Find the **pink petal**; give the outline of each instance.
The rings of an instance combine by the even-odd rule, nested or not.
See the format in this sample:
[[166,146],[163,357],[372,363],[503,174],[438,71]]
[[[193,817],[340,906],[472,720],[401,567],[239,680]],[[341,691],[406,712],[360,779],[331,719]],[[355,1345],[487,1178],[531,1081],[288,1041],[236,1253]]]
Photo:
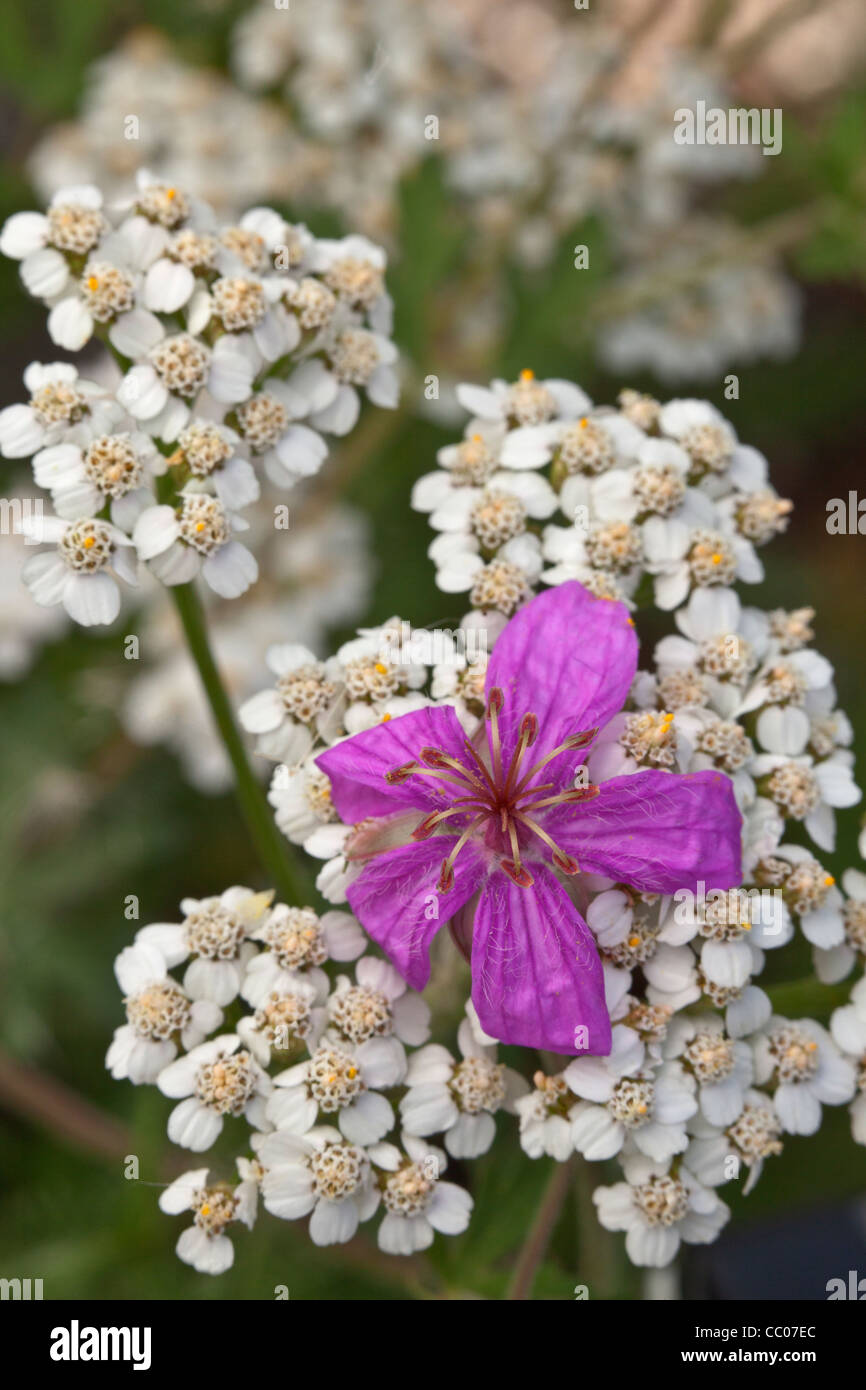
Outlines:
[[741,884],[741,818],[731,781],[725,774],[710,769],[685,776],[659,770],[646,770],[604,782],[596,799],[556,809],[544,819],[544,828],[580,865],[582,870],[601,874],[642,891],[668,893],[704,882],[707,888],[726,889]]
[[439,895],[436,887],[443,862],[457,842],[456,837],[437,836],[430,840],[411,844],[375,857],[347,890],[347,897],[353,911],[373,939],[380,945],[403,978],[416,990],[424,989],[430,974],[429,949],[433,937],[440,927],[477,892],[485,864],[479,852],[469,843],[462,848],[454,864],[454,884],[447,894]]
[[[502,873],[493,873],[483,891],[476,911],[472,951],[473,1000],[483,1031],[503,1042],[544,1049],[571,1056],[578,1052],[607,1056],[611,1050],[611,1025],[606,1005],[602,969],[591,932],[552,872],[540,863],[533,863],[534,886],[521,889]],[[587,1029],[587,1037],[576,1038],[577,1028]]]
[[[506,703],[500,718],[504,763],[507,767],[519,735],[520,718],[528,711],[538,715],[539,735],[523,761],[527,769],[571,734],[605,725],[624,705],[636,671],[638,646],[635,631],[624,604],[596,598],[574,580],[545,591],[516,613],[497,640],[487,669],[486,690],[501,687]],[[586,758],[582,750],[563,755],[555,764],[554,779],[561,782]],[[549,780],[553,768],[548,767],[542,780]]]
[[[333,802],[342,820],[352,825],[366,818],[390,815],[402,809],[428,810],[446,806],[451,799],[462,794],[451,782],[445,783],[428,776],[413,776],[400,783],[390,784],[385,781],[385,774],[407,763],[417,761],[421,750],[426,747],[435,747],[471,766],[471,761],[464,752],[466,737],[452,706],[423,708],[382,723],[345,740],[317,758],[315,763],[330,777]],[[448,800],[440,793],[443,786],[448,793]]]

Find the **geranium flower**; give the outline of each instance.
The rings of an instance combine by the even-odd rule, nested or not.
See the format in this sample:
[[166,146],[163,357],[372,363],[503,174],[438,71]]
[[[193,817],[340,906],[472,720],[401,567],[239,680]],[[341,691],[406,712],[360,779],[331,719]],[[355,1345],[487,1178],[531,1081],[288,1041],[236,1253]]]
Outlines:
[[647,892],[669,893],[704,880],[708,886],[725,887],[740,883],[740,819],[729,778],[711,769],[686,776],[651,769],[593,785],[575,785],[576,767],[598,732],[623,706],[636,672],[637,639],[624,605],[596,598],[574,581],[536,597],[513,617],[497,640],[486,671],[486,720],[470,741],[450,706],[419,709],[350,737],[315,760],[331,780],[332,801],[343,820],[357,827],[346,848],[349,859],[368,861],[346,892],[353,911],[412,987],[422,990],[429,977],[429,945],[444,920],[472,965],[474,1003],[484,1032],[504,1042],[568,1052],[610,1053],[611,1031],[596,943],[575,902],[582,869]]

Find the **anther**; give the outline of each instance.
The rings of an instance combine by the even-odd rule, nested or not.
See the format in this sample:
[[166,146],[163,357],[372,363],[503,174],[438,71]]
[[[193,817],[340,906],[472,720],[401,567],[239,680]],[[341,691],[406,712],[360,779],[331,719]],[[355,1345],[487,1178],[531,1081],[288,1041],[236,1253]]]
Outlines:
[[536,740],[538,734],[539,722],[536,714],[529,712],[523,716],[520,726],[520,739],[526,748],[531,746]]
[[504,706],[504,695],[502,689],[498,687],[494,687],[489,691],[485,716],[488,720],[495,714],[499,714],[502,710]]
[[413,775],[418,766],[417,762],[412,761],[391,770],[384,774],[384,778],[387,783],[391,785],[396,785],[404,782]]
[[527,888],[533,886],[534,880],[522,863],[516,863],[510,859],[501,859],[500,866],[512,880],[516,884],[521,887]]

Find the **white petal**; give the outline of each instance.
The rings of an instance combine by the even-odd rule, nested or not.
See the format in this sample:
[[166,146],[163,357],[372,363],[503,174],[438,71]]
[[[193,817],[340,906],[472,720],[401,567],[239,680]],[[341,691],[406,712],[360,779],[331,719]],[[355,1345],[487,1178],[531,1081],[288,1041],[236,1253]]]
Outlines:
[[251,552],[239,542],[233,540],[228,542],[206,559],[202,567],[203,577],[212,589],[223,598],[230,599],[238,597],[245,592],[258,578],[258,564]]
[[47,300],[55,299],[65,288],[69,279],[69,271],[65,258],[57,249],[45,248],[28,255],[21,265],[21,278],[29,293],[35,297]]
[[242,352],[228,345],[222,348],[225,338],[219,340],[215,348],[208,380],[208,390],[215,400],[227,404],[235,404],[246,400],[252,392],[253,369],[251,364]]
[[0,253],[14,260],[21,260],[44,245],[49,229],[49,220],[44,214],[30,211],[13,214],[5,223],[0,234]]
[[187,1171],[172,1182],[161,1194],[158,1204],[163,1212],[170,1215],[176,1215],[190,1208],[192,1195],[206,1185],[209,1169],[205,1168]]
[[168,392],[151,365],[140,365],[132,368],[126,375],[117,390],[117,399],[135,419],[152,420],[159,415],[168,402]]
[[804,1083],[781,1084],[777,1089],[773,1098],[776,1111],[786,1131],[792,1134],[810,1135],[816,1133],[821,1124],[821,1104]]
[[119,316],[109,331],[109,340],[120,354],[133,360],[143,357],[151,349],[159,343],[164,336],[164,329],[159,320],[145,309],[138,308]]
[[452,1235],[459,1234],[467,1228],[473,1206],[473,1201],[469,1193],[457,1185],[449,1182],[438,1182],[427,1210],[427,1218],[434,1229],[442,1233]]
[[69,576],[63,591],[63,603],[71,618],[83,626],[104,625],[113,622],[120,610],[120,592],[115,580],[106,573],[90,574],[73,574]]
[[0,450],[5,458],[21,458],[30,456],[42,447],[45,436],[44,431],[32,408],[27,405],[15,404],[0,411]]
[[323,409],[310,414],[310,423],[316,427],[338,436],[346,435],[354,426],[360,412],[360,401],[357,393],[352,386],[342,384],[339,389],[332,403]]
[[351,1198],[338,1202],[322,1200],[318,1201],[312,1215],[309,1227],[310,1238],[316,1246],[323,1246],[338,1243],[344,1243],[353,1237],[359,1224],[359,1212],[356,1202]]
[[406,1133],[424,1137],[447,1130],[459,1119],[459,1112],[447,1086],[439,1083],[425,1083],[411,1087],[400,1103],[400,1111],[403,1128]]
[[197,1272],[218,1275],[230,1268],[234,1259],[234,1251],[230,1239],[224,1235],[208,1235],[197,1227],[193,1226],[181,1234],[176,1245],[176,1253],[181,1260],[195,1268]]
[[149,269],[145,279],[143,291],[143,302],[148,309],[164,313],[175,313],[189,300],[196,286],[195,278],[192,273],[186,266],[167,259],[159,259]]
[[809,718],[802,709],[791,706],[772,706],[763,710],[757,721],[757,736],[763,747],[770,753],[796,757],[802,754],[809,740],[810,730]]
[[169,1116],[167,1130],[169,1138],[175,1143],[194,1152],[202,1152],[211,1147],[221,1133],[223,1126],[222,1117],[206,1107],[196,1097],[189,1097],[176,1106]]
[[42,606],[52,606],[62,601],[65,588],[70,571],[54,552],[32,555],[25,563],[22,570],[22,578],[36,602]]
[[350,1106],[343,1109],[339,1115],[339,1126],[343,1134],[350,1142],[361,1145],[375,1143],[382,1139],[394,1125],[394,1114],[390,1104],[384,1096],[375,1092],[366,1092],[358,1097]]
[[59,301],[52,309],[47,320],[47,329],[53,342],[68,351],[78,351],[87,343],[92,335],[94,325],[91,313],[77,296],[71,296]]

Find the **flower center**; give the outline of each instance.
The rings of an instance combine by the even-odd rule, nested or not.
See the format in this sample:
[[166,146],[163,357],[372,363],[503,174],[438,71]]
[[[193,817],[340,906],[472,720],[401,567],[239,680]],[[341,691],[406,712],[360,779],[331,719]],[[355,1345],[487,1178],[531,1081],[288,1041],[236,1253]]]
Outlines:
[[250,270],[257,271],[262,270],[267,263],[267,247],[263,238],[251,230],[238,226],[233,226],[224,229],[219,237],[224,247],[240,259]]
[[190,952],[208,960],[234,960],[246,936],[246,929],[240,918],[229,909],[217,902],[208,904],[188,915],[184,923],[185,940]]
[[195,1212],[195,1225],[209,1236],[218,1236],[233,1219],[238,1200],[232,1193],[215,1186],[201,1189],[193,1196],[192,1207]]
[[271,1047],[278,1051],[288,1051],[296,1040],[305,1038],[310,1031],[312,1020],[312,1007],[307,995],[298,993],[279,994],[275,990],[253,1016],[255,1029],[262,1033]]
[[285,431],[289,423],[289,414],[283,403],[266,392],[261,392],[237,408],[237,414],[243,436],[254,450],[263,451],[267,449],[277,441]]
[[331,266],[324,277],[327,285],[333,292],[349,302],[353,308],[369,309],[382,294],[384,290],[383,276],[381,270],[368,261],[352,257],[345,257]]
[[150,351],[150,359],[156,372],[167,389],[184,396],[193,396],[205,385],[210,364],[210,349],[187,333],[181,333],[167,338]]
[[285,298],[296,313],[301,328],[312,330],[324,327],[329,323],[336,309],[336,299],[331,290],[314,278],[304,276],[298,284],[293,284],[286,289]]
[[262,938],[274,954],[281,969],[292,970],[312,965],[321,965],[327,958],[327,950],[316,913],[311,908],[288,907],[282,915],[273,917],[262,933]]
[[59,553],[71,570],[83,573],[95,573],[110,563],[113,550],[113,544],[109,528],[102,521],[86,519],[79,521],[68,527],[60,539],[58,546]]
[[360,986],[353,986],[334,997],[331,1016],[336,1027],[352,1042],[360,1044],[375,1036],[389,1035],[393,1025],[392,1013],[388,1000],[379,992]]
[[160,184],[154,184],[140,192],[137,206],[140,213],[147,218],[169,229],[177,227],[189,214],[190,208],[188,200],[182,192],[174,187]]
[[228,460],[232,454],[232,445],[216,425],[202,421],[195,421],[178,435],[178,444],[183,456],[191,471],[196,477],[206,477]]
[[739,1118],[728,1128],[727,1133],[732,1142],[747,1163],[782,1153],[783,1144],[780,1140],[782,1132],[781,1122],[776,1116],[770,1105],[746,1104]]
[[558,790],[555,781],[537,782],[538,774],[559,755],[586,747],[596,736],[598,729],[578,732],[527,768],[525,756],[538,737],[539,717],[530,711],[521,718],[517,742],[509,762],[505,767],[499,718],[505,702],[502,690],[496,686],[489,692],[486,713],[488,727],[489,765],[468,738],[463,743],[469,762],[462,762],[440,749],[425,747],[420,750],[420,760],[407,763],[385,773],[385,780],[393,786],[413,776],[428,777],[441,784],[441,791],[449,797],[448,807],[430,814],[412,831],[413,840],[424,840],[437,833],[447,820],[457,816],[461,833],[448,858],[444,859],[437,889],[446,894],[454,885],[454,861],[469,839],[483,840],[495,853],[499,867],[520,887],[531,887],[534,881],[521,857],[526,844],[538,839],[549,850],[554,865],[566,875],[579,873],[579,864],[565,851],[559,847],[536,817],[538,813],[554,806],[578,803],[598,795],[599,787],[591,785]]
[[254,327],[265,317],[268,305],[260,282],[239,277],[223,277],[216,281],[211,289],[216,315],[228,331],[237,331]]
[[202,269],[213,269],[219,249],[219,245],[215,237],[209,234],[196,232],[190,229],[184,229],[175,235],[168,253],[191,270]]
[[218,499],[202,494],[195,494],[184,497],[180,520],[180,532],[184,540],[202,555],[210,556],[230,539],[230,527],[222,505]]
[[241,1051],[233,1055],[220,1056],[211,1064],[206,1064],[200,1069],[196,1078],[195,1094],[202,1103],[220,1114],[240,1115],[255,1090],[257,1078],[256,1069],[248,1052]]
[[48,213],[49,229],[49,241],[59,250],[83,256],[95,247],[109,226],[99,210],[73,203],[64,203],[51,208]]
[[493,1114],[505,1101],[505,1066],[481,1057],[469,1056],[459,1064],[449,1084],[459,1107],[466,1114],[475,1115],[485,1111]]
[[817,1043],[802,1030],[795,1025],[785,1025],[777,1028],[768,1036],[769,1051],[773,1059],[779,1081],[784,1084],[801,1082],[811,1079],[817,1071],[819,1058]]
[[866,956],[866,902],[858,900],[850,900],[845,903],[843,912],[846,936],[850,945],[862,954]]
[[73,385],[59,381],[45,383],[32,394],[31,405],[40,422],[46,426],[71,423],[80,419],[86,408],[85,398]]
[[152,984],[135,995],[127,998],[125,1003],[128,1022],[139,1036],[150,1040],[163,1041],[171,1037],[173,1033],[185,1028],[190,1019],[191,1009],[190,1002],[179,986],[171,982],[159,982]]
[[613,1094],[606,1105],[613,1118],[628,1129],[638,1128],[648,1122],[651,1116],[655,1093],[652,1081],[648,1078],[622,1078],[614,1088]]
[[684,1054],[691,1066],[698,1081],[703,1084],[710,1084],[721,1081],[731,1074],[735,1065],[735,1058],[732,1041],[710,1031],[698,1031],[685,1049]]
[[420,1163],[412,1163],[390,1176],[386,1181],[383,1193],[383,1200],[387,1211],[392,1214],[408,1217],[418,1216],[425,1211],[432,1197],[436,1181],[427,1175]]
[[349,1105],[366,1089],[357,1063],[351,1055],[324,1045],[315,1052],[309,1064],[308,1081],[309,1092],[323,1112],[330,1113]]
[[646,1183],[634,1189],[634,1200],[648,1225],[653,1226],[671,1226],[683,1219],[688,1211],[688,1191],[678,1179],[669,1176],[653,1177]]
[[333,1201],[339,1201],[351,1196],[358,1190],[367,1175],[369,1164],[364,1150],[356,1146],[342,1143],[334,1143],[313,1155],[310,1162],[316,1196]]
[[84,455],[84,468],[89,479],[97,485],[106,496],[117,498],[137,486],[141,478],[142,466],[134,451],[129,434],[120,434],[113,436],[100,436],[92,441]]
[[303,722],[309,723],[326,707],[335,693],[335,686],[325,678],[325,668],[319,663],[303,665],[278,679],[276,688],[288,713]]
[[330,357],[333,370],[341,381],[357,385],[366,385],[379,363],[379,351],[374,335],[366,330],[357,328],[346,328],[337,338],[330,350]]
[[606,471],[614,465],[617,457],[610,437],[605,428],[583,416],[580,421],[567,430],[561,440],[558,458],[568,475],[583,473],[596,475]]
[[109,321],[112,317],[132,309],[135,302],[135,282],[132,275],[108,263],[89,264],[81,282],[82,293],[94,319],[101,323]]

